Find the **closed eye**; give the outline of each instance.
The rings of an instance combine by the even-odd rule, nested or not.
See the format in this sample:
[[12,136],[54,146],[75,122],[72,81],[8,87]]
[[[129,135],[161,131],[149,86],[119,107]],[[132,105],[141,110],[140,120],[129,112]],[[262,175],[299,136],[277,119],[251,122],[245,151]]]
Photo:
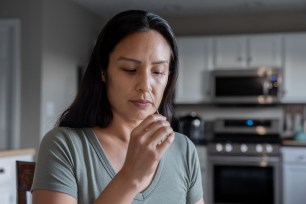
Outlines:
[[129,73],[132,74],[136,73],[136,69],[132,69],[127,68],[123,69],[124,71]]
[[163,72],[153,72],[153,74],[159,77],[161,77],[165,75],[165,73]]

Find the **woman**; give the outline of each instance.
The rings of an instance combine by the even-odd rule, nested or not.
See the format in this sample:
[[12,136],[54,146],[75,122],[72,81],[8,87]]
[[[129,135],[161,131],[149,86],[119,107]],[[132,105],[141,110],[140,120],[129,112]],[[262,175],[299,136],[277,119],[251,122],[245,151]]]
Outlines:
[[121,203],[170,203],[203,203],[200,168],[195,146],[183,135],[173,132],[169,122],[173,121],[173,110],[171,104],[173,92],[177,76],[177,49],[173,33],[167,22],[157,15],[143,11],[131,10],[116,15],[108,22],[100,34],[89,63],[79,92],[73,103],[61,116],[57,127],[50,131],[41,142],[32,190],[34,204],[63,203],[67,204],[84,203],[108,203],[112,204]]

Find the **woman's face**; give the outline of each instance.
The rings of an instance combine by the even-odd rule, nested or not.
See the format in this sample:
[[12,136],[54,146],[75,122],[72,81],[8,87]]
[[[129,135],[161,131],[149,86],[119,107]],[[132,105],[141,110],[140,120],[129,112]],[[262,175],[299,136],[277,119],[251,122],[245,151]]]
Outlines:
[[[119,117],[122,119],[132,121],[134,122],[143,120],[149,115],[155,113],[161,102],[165,88],[167,84],[168,80],[171,51],[170,47],[162,35],[153,30],[145,32],[137,32],[126,37],[118,43],[110,55],[109,64],[106,75],[106,77],[101,76],[107,85],[107,94],[113,112],[114,118]],[[151,91],[153,99],[149,96]]]

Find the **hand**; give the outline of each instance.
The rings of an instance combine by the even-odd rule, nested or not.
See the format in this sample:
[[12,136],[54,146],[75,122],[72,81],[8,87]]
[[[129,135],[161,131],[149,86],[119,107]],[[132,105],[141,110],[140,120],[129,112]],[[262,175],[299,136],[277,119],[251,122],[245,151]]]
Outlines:
[[167,149],[174,140],[174,133],[169,123],[164,116],[158,114],[154,114],[149,116],[144,120],[132,131],[126,158],[125,162],[121,170],[123,172],[128,176],[139,191],[139,192],[147,187],[150,183],[153,177],[158,165],[160,160]]

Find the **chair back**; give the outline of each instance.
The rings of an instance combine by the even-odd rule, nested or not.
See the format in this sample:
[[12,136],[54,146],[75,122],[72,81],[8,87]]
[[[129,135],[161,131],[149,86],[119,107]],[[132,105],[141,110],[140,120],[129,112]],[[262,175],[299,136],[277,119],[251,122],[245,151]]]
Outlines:
[[36,162],[22,161],[16,161],[16,166],[17,182],[17,186],[16,184],[17,190],[17,204],[27,204],[27,191],[28,193],[31,189],[32,184],[34,175],[35,167]]

